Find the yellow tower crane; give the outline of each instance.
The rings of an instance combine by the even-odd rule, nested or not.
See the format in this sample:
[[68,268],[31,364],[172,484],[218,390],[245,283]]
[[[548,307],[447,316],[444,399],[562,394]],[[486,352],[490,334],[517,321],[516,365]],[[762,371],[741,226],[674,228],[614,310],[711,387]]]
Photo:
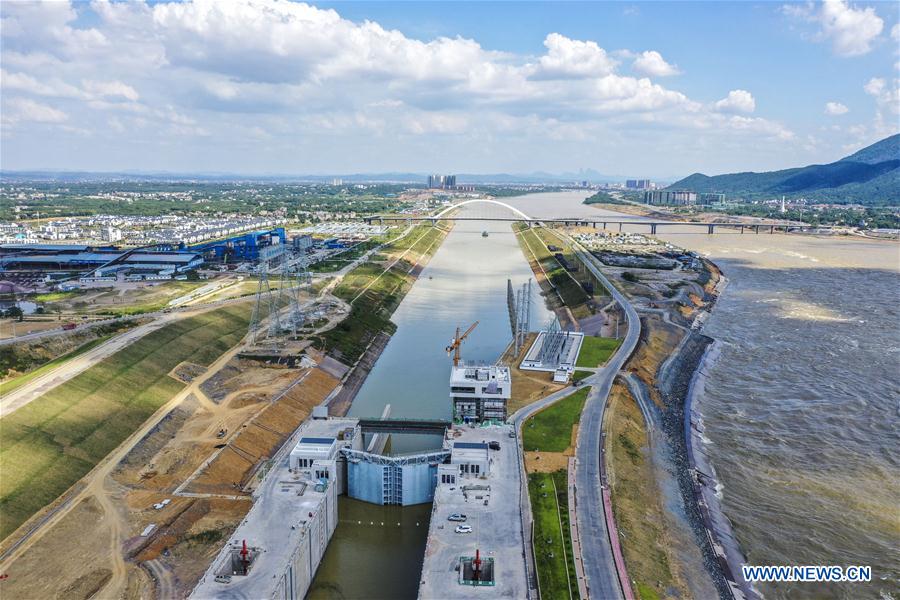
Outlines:
[[460,354],[460,347],[462,343],[476,327],[479,323],[479,321],[475,321],[461,336],[459,327],[456,328],[456,333],[454,337],[446,348],[446,351],[449,357],[453,353],[453,365],[458,367],[461,359]]

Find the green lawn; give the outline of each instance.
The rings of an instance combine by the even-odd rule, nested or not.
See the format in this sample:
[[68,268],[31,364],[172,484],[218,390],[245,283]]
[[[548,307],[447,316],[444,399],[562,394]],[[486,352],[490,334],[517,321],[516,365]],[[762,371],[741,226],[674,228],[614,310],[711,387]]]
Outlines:
[[528,419],[523,425],[523,448],[527,451],[563,452],[568,448],[571,440],[572,426],[579,422],[582,409],[590,388],[586,387],[559,401]]
[[151,333],[4,418],[0,434],[0,538],[6,537],[33,514],[54,500],[113,450],[161,406],[182,389],[184,384],[166,375],[179,363],[186,360],[203,365],[209,364],[244,337],[249,318],[247,306],[231,306],[175,322]]
[[577,367],[586,367],[593,368],[605,363],[622,342],[613,338],[606,338],[590,336],[585,336],[582,344],[576,364]]
[[593,375],[594,373],[590,371],[580,370],[576,370],[572,375],[572,380],[575,382],[581,381],[587,377]]
[[540,593],[542,598],[562,599],[566,598],[575,599],[579,597],[570,535],[567,502],[566,470],[562,470],[551,473],[532,473],[528,475],[528,487],[534,521],[534,545],[538,574]]

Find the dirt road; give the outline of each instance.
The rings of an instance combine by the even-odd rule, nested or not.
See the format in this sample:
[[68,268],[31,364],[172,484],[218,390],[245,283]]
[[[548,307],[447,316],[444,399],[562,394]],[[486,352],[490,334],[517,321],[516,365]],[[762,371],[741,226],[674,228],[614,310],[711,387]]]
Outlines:
[[94,497],[104,513],[103,521],[108,524],[112,576],[97,596],[105,598],[118,598],[124,594],[127,584],[127,568],[122,552],[122,545],[129,526],[111,498],[115,491],[115,483],[110,476],[116,467],[134,447],[139,442],[171,411],[177,407],[187,398],[198,391],[203,383],[218,371],[243,349],[243,341],[216,359],[205,372],[194,380],[159,409],[137,430],[80,481],[84,486],[81,490],[64,501],[39,520],[27,533],[12,546],[0,564],[0,572],[7,572],[11,564],[39,540],[83,500]]

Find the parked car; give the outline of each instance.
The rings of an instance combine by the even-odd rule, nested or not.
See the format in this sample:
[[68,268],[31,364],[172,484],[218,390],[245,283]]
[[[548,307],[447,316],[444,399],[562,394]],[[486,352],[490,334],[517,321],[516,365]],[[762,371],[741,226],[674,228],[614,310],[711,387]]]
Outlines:
[[471,533],[473,530],[471,526],[469,525],[460,525],[455,528],[455,532],[458,533],[462,534]]
[[467,520],[467,515],[458,513],[454,513],[448,516],[448,521],[462,522]]
[[499,451],[501,447],[499,442],[497,441],[490,441],[488,445],[491,450]]

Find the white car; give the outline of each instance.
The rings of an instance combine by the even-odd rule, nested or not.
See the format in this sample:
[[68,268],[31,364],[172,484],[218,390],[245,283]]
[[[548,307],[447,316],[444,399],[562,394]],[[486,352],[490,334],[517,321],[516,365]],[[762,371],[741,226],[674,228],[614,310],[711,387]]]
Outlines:
[[471,533],[473,530],[471,526],[469,525],[460,525],[455,528],[455,532],[464,534],[465,533]]

